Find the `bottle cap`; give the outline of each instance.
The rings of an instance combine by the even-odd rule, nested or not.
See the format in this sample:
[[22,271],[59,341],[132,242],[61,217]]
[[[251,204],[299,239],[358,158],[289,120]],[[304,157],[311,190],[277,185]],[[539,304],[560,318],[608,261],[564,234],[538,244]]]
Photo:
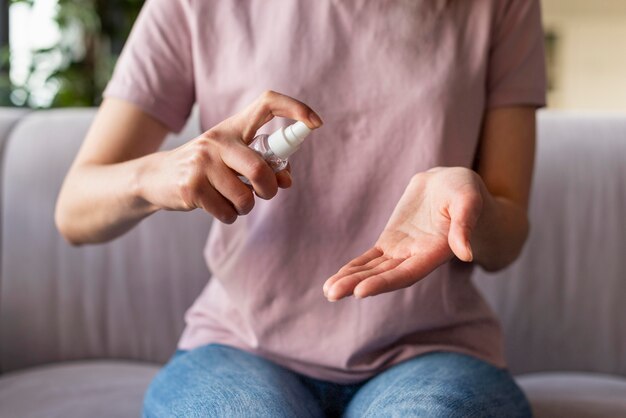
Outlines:
[[282,159],[286,159],[296,151],[304,140],[304,138],[312,132],[304,123],[299,121],[285,128],[280,128],[269,136],[268,141],[269,147],[275,155]]

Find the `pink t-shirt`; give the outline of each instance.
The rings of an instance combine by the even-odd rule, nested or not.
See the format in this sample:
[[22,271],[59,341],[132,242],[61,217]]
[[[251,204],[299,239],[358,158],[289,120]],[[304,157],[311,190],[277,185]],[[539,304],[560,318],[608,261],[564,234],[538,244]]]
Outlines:
[[[312,134],[291,160],[295,185],[269,201],[257,200],[254,210],[230,226],[215,222],[204,253],[213,276],[186,316],[187,325],[178,346],[186,350],[213,342],[231,345],[258,354],[308,376],[344,383],[360,381],[396,363],[427,351],[442,350],[467,353],[504,368],[499,323],[471,282],[472,265],[452,260],[412,287],[362,300],[349,298],[331,304],[323,296],[322,285],[338,268],[373,245],[412,175],[435,166],[473,166],[483,115],[491,107],[521,105],[540,106],[544,104],[545,80],[539,3],[534,0],[430,1],[282,0],[147,0],[104,95],[133,102],[177,132],[182,128],[195,101],[199,106],[203,131],[250,104],[262,91],[270,89],[298,98],[320,113],[326,125]],[[288,121],[274,121],[262,132],[269,132]]]

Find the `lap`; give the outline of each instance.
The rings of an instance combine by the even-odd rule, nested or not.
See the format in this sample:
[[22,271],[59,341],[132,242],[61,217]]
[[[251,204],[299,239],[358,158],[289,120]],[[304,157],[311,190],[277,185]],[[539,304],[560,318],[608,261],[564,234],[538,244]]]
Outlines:
[[[423,355],[403,362],[383,372],[361,385],[343,386],[320,381],[313,385],[311,379],[297,374],[264,359],[231,347],[219,345],[208,345],[176,356],[157,374],[147,391],[144,402],[144,417],[167,417],[174,416],[195,417],[214,416],[247,417],[259,416],[264,417],[323,417],[322,404],[324,399],[334,399],[331,403],[342,403],[332,407],[324,406],[325,410],[345,411],[344,417],[410,416],[429,417],[529,417],[530,411],[527,401],[509,373],[472,357],[459,354],[442,352]],[[333,391],[343,391],[350,396],[330,396]]]
[[159,372],[150,385],[144,400],[144,417],[169,417],[173,416],[190,417],[220,416],[237,417],[265,416],[280,417],[312,417],[323,416],[315,400],[296,374],[266,360],[234,348],[212,344],[195,349],[176,356]]
[[375,417],[379,416],[400,417],[412,416],[429,417],[530,417],[531,413],[526,398],[509,373],[472,357],[454,353],[440,352],[419,356],[401,363],[383,372],[366,383],[352,399],[346,410],[345,417]]

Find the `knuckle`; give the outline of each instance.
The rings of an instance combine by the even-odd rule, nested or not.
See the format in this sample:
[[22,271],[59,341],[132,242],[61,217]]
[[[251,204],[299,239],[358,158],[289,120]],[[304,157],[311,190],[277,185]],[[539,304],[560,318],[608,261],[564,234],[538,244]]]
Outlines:
[[468,209],[471,210],[482,211],[483,205],[483,200],[482,196],[478,193],[467,193],[466,198],[466,204]]
[[219,140],[220,136],[214,129],[209,129],[211,130],[206,131],[198,137],[197,143],[201,145],[205,146],[211,143],[216,142]]
[[232,224],[237,218],[237,214],[233,211],[222,211],[216,214],[215,213],[216,218],[220,221],[227,224]]
[[278,188],[275,184],[271,189],[269,193],[268,194],[268,199],[270,199],[276,196],[278,192]]
[[205,164],[207,155],[206,156],[206,152],[202,149],[195,149],[189,156],[187,162],[189,166],[194,168],[199,166],[203,166]]
[[265,112],[269,109],[272,102],[276,100],[277,93],[271,90],[266,90],[266,91],[262,93],[259,99],[258,106],[256,110],[261,112]]
[[412,186],[417,187],[423,185],[427,179],[429,174],[429,172],[418,172],[412,176],[409,182],[409,185]]
[[253,181],[259,181],[263,180],[267,173],[268,168],[266,163],[262,161],[254,161],[248,165],[247,170],[246,176]]
[[240,214],[246,214],[250,212],[254,206],[255,202],[252,193],[248,191],[237,196],[233,198],[233,203],[238,210]]
[[196,185],[195,179],[191,176],[183,176],[178,182],[178,187],[182,194],[191,194],[195,193]]
[[194,141],[195,149],[200,150],[206,152],[212,148],[217,147],[224,144],[224,135],[213,129],[207,131],[202,134]]
[[194,177],[189,176],[187,177],[183,177],[178,183],[178,187],[180,196],[185,205],[189,208],[195,207],[194,202],[196,202],[198,197],[200,194],[199,185],[197,181]]
[[273,189],[273,190],[269,192],[265,192],[262,194],[257,193],[258,197],[264,200],[269,200],[273,198],[277,193],[277,189]]
[[271,90],[267,90],[263,92],[260,97],[262,103],[267,103],[274,99],[277,93],[275,91]]
[[187,153],[185,154],[190,162],[196,162],[200,159],[204,158],[208,156],[208,152],[210,148],[210,144],[208,139],[202,136],[197,138],[188,144]]
[[199,185],[196,177],[191,175],[187,175],[182,178],[178,183],[179,189],[181,192],[190,196],[195,196],[199,191]]

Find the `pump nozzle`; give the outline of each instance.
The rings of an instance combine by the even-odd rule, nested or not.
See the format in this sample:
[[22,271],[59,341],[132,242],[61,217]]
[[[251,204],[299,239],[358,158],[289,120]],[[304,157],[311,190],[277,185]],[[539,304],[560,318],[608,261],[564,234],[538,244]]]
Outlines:
[[268,139],[268,144],[273,153],[280,158],[285,159],[287,158],[297,150],[306,137],[313,131],[302,122],[299,121],[285,128],[281,128],[270,135]]

